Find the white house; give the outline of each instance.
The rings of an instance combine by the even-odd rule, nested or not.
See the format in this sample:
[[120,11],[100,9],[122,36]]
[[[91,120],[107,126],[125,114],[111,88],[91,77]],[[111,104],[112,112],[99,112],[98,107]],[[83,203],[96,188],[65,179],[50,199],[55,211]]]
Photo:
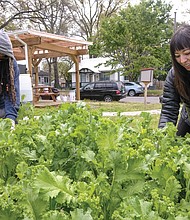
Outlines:
[[[81,60],[79,64],[80,82],[80,86],[83,86],[89,82],[93,82],[97,81],[108,80],[122,81],[124,80],[124,76],[121,76],[121,74],[117,72],[113,74],[111,74],[112,68],[111,70],[111,66],[109,66],[105,65],[106,61],[110,60],[108,59],[110,58],[86,58],[82,60]],[[75,88],[76,86],[76,79],[75,66],[73,66],[69,71],[72,75],[72,87]]]

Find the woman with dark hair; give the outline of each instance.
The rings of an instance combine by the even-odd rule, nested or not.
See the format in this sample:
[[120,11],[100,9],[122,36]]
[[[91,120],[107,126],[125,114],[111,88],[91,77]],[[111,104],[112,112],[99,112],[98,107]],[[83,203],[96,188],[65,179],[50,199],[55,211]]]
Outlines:
[[11,120],[12,124],[12,128],[14,128],[16,120],[18,115],[18,111],[20,106],[20,97],[19,78],[19,74],[20,74],[17,62],[16,61],[13,54],[12,45],[7,33],[2,30],[0,30],[0,118],[8,118]]
[[[177,125],[177,135],[185,137],[186,133],[190,133],[190,25],[184,25],[177,30],[174,34],[170,42],[170,52],[171,54],[173,67],[169,72],[166,79],[163,92],[162,107],[159,123],[159,127],[161,128],[165,126],[167,122],[171,122],[175,125]],[[183,104],[179,121],[178,120],[179,111],[181,102]]]

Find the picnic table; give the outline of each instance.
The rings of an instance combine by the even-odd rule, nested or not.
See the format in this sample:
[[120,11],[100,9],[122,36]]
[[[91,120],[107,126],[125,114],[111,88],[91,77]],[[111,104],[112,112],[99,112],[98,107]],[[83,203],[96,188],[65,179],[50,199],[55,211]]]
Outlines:
[[45,85],[41,85],[37,86],[34,86],[33,89],[34,99],[37,103],[41,97],[44,100],[54,100],[52,101],[56,102],[56,99],[59,94],[59,92],[58,91],[54,92],[54,88],[55,89],[53,86]]

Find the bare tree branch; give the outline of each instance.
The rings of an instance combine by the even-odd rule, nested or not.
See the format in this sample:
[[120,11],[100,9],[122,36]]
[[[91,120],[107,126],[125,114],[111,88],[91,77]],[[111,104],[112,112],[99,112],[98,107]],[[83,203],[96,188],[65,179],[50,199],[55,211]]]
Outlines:
[[[38,5],[34,4],[35,1],[28,1],[24,0],[20,1],[21,0],[10,1],[12,0],[8,1],[1,0],[0,3],[0,13],[1,11],[4,15],[5,13],[4,19],[1,18],[0,21],[0,29],[7,27],[10,23],[17,20],[17,21],[35,19],[33,18],[37,19],[38,17],[38,13],[39,13],[45,9],[46,9],[56,2],[56,0],[54,0],[49,3],[50,2],[46,2],[46,4],[40,4],[39,0],[38,3]],[[35,13],[35,17],[34,15]]]
[[69,11],[73,19],[73,22],[77,25],[80,30],[76,32],[81,33],[81,37],[83,37],[87,40],[91,40],[96,34],[99,27],[100,22],[103,17],[108,17],[115,13],[125,5],[127,4],[128,0],[76,0],[71,0],[68,6]]

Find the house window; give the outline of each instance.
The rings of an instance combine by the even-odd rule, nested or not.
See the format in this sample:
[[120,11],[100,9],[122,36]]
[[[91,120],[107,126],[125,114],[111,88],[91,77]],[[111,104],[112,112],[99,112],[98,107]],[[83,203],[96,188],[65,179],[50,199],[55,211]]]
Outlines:
[[46,76],[44,76],[44,83],[47,84],[49,83],[49,78]]
[[94,72],[87,68],[82,68],[80,71],[80,81],[83,82],[89,82],[90,80],[90,78],[88,78],[89,76],[94,74]]
[[82,82],[86,82],[86,74],[82,73],[80,75],[80,81]]
[[110,80],[110,75],[106,73],[100,73],[100,81],[103,81]]
[[39,76],[38,81],[39,79],[39,84],[43,84],[43,78]]

